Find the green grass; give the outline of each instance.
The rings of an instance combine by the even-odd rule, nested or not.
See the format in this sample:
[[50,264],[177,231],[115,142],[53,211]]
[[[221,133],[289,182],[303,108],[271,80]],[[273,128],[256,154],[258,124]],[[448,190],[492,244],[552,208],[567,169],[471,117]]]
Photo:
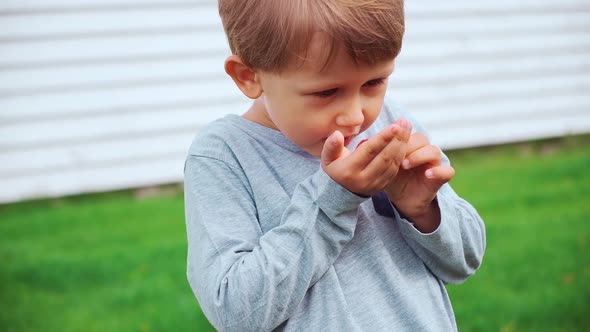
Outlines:
[[186,241],[182,200],[180,195],[138,199],[129,193],[109,194],[20,204],[1,207],[0,215],[0,331],[181,331],[210,330],[187,283],[185,275]]
[[464,151],[450,153],[458,174],[452,186],[476,207],[486,222],[487,232],[487,248],[483,266],[474,277],[462,285],[449,287],[460,328],[465,331],[590,331],[590,199],[590,136],[568,137],[559,141],[546,141],[533,144]]
[[[192,294],[185,277],[186,243],[182,194],[167,187],[162,195],[140,198],[132,191],[30,202],[0,206],[0,331],[211,331]],[[449,287],[460,331],[590,331],[590,148],[590,135],[576,137],[525,144],[448,152],[458,173],[452,183],[456,191],[474,205],[486,221],[488,242],[483,267],[463,285]]]

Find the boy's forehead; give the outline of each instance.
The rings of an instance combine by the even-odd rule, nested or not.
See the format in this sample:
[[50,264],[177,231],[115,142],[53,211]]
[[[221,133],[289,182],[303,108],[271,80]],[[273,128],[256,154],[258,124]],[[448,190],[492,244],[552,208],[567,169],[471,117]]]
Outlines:
[[370,65],[365,63],[355,61],[347,51],[343,43],[335,42],[326,34],[320,33],[316,33],[311,39],[306,52],[292,59],[286,71],[299,77],[303,76],[315,79],[327,79],[347,76],[349,72],[368,71],[379,71],[382,75],[390,74],[393,69],[393,58],[389,61],[380,61]]
[[346,52],[345,48],[341,43],[335,42],[325,33],[316,32],[311,38],[306,50],[297,55],[290,61],[289,68],[291,70],[320,74],[329,70],[338,63],[341,65],[345,62],[355,63]]

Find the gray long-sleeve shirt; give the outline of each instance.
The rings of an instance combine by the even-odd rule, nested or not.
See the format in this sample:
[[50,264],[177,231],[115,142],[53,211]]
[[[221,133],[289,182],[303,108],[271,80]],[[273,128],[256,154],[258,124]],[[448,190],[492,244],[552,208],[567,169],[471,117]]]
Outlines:
[[[458,329],[444,283],[460,283],[475,272],[481,263],[485,247],[485,231],[483,222],[473,207],[457,195],[448,184],[443,186],[437,195],[442,224],[433,233],[422,234],[398,214],[388,200],[362,198],[350,192],[334,181],[321,169],[319,159],[301,150],[279,132],[232,114],[212,123],[198,134],[190,148],[185,167],[185,202],[188,244],[187,274],[192,289],[209,321],[220,331],[265,331],[273,329],[291,331],[449,331]],[[400,117],[408,118],[418,131],[423,131],[419,124],[388,100],[375,123],[351,144],[372,136]]]

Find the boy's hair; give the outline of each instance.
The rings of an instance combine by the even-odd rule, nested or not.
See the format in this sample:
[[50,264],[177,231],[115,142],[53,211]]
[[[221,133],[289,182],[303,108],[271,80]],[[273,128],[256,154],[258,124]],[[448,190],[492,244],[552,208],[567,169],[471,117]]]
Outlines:
[[374,64],[383,60],[394,59],[400,51],[404,32],[404,23],[403,0],[219,0],[219,11],[232,54],[238,55],[247,66],[259,70],[278,73],[285,69],[293,59],[306,59],[306,51],[315,32],[323,32],[328,38],[327,49],[326,66],[338,47],[342,46],[356,63]]

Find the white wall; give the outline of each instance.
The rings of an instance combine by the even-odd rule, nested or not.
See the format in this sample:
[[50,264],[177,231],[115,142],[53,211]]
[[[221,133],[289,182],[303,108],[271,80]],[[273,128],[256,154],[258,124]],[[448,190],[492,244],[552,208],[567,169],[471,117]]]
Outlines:
[[[222,63],[228,51],[214,0],[171,1],[141,0],[5,0],[0,3],[0,203],[20,200],[177,182],[181,180],[184,156],[194,134],[209,121],[228,113],[242,113],[248,104],[223,72]],[[407,36],[391,84],[392,93],[429,128],[435,141],[445,148],[467,147],[590,132],[590,2],[581,0],[451,1],[407,1]]]

